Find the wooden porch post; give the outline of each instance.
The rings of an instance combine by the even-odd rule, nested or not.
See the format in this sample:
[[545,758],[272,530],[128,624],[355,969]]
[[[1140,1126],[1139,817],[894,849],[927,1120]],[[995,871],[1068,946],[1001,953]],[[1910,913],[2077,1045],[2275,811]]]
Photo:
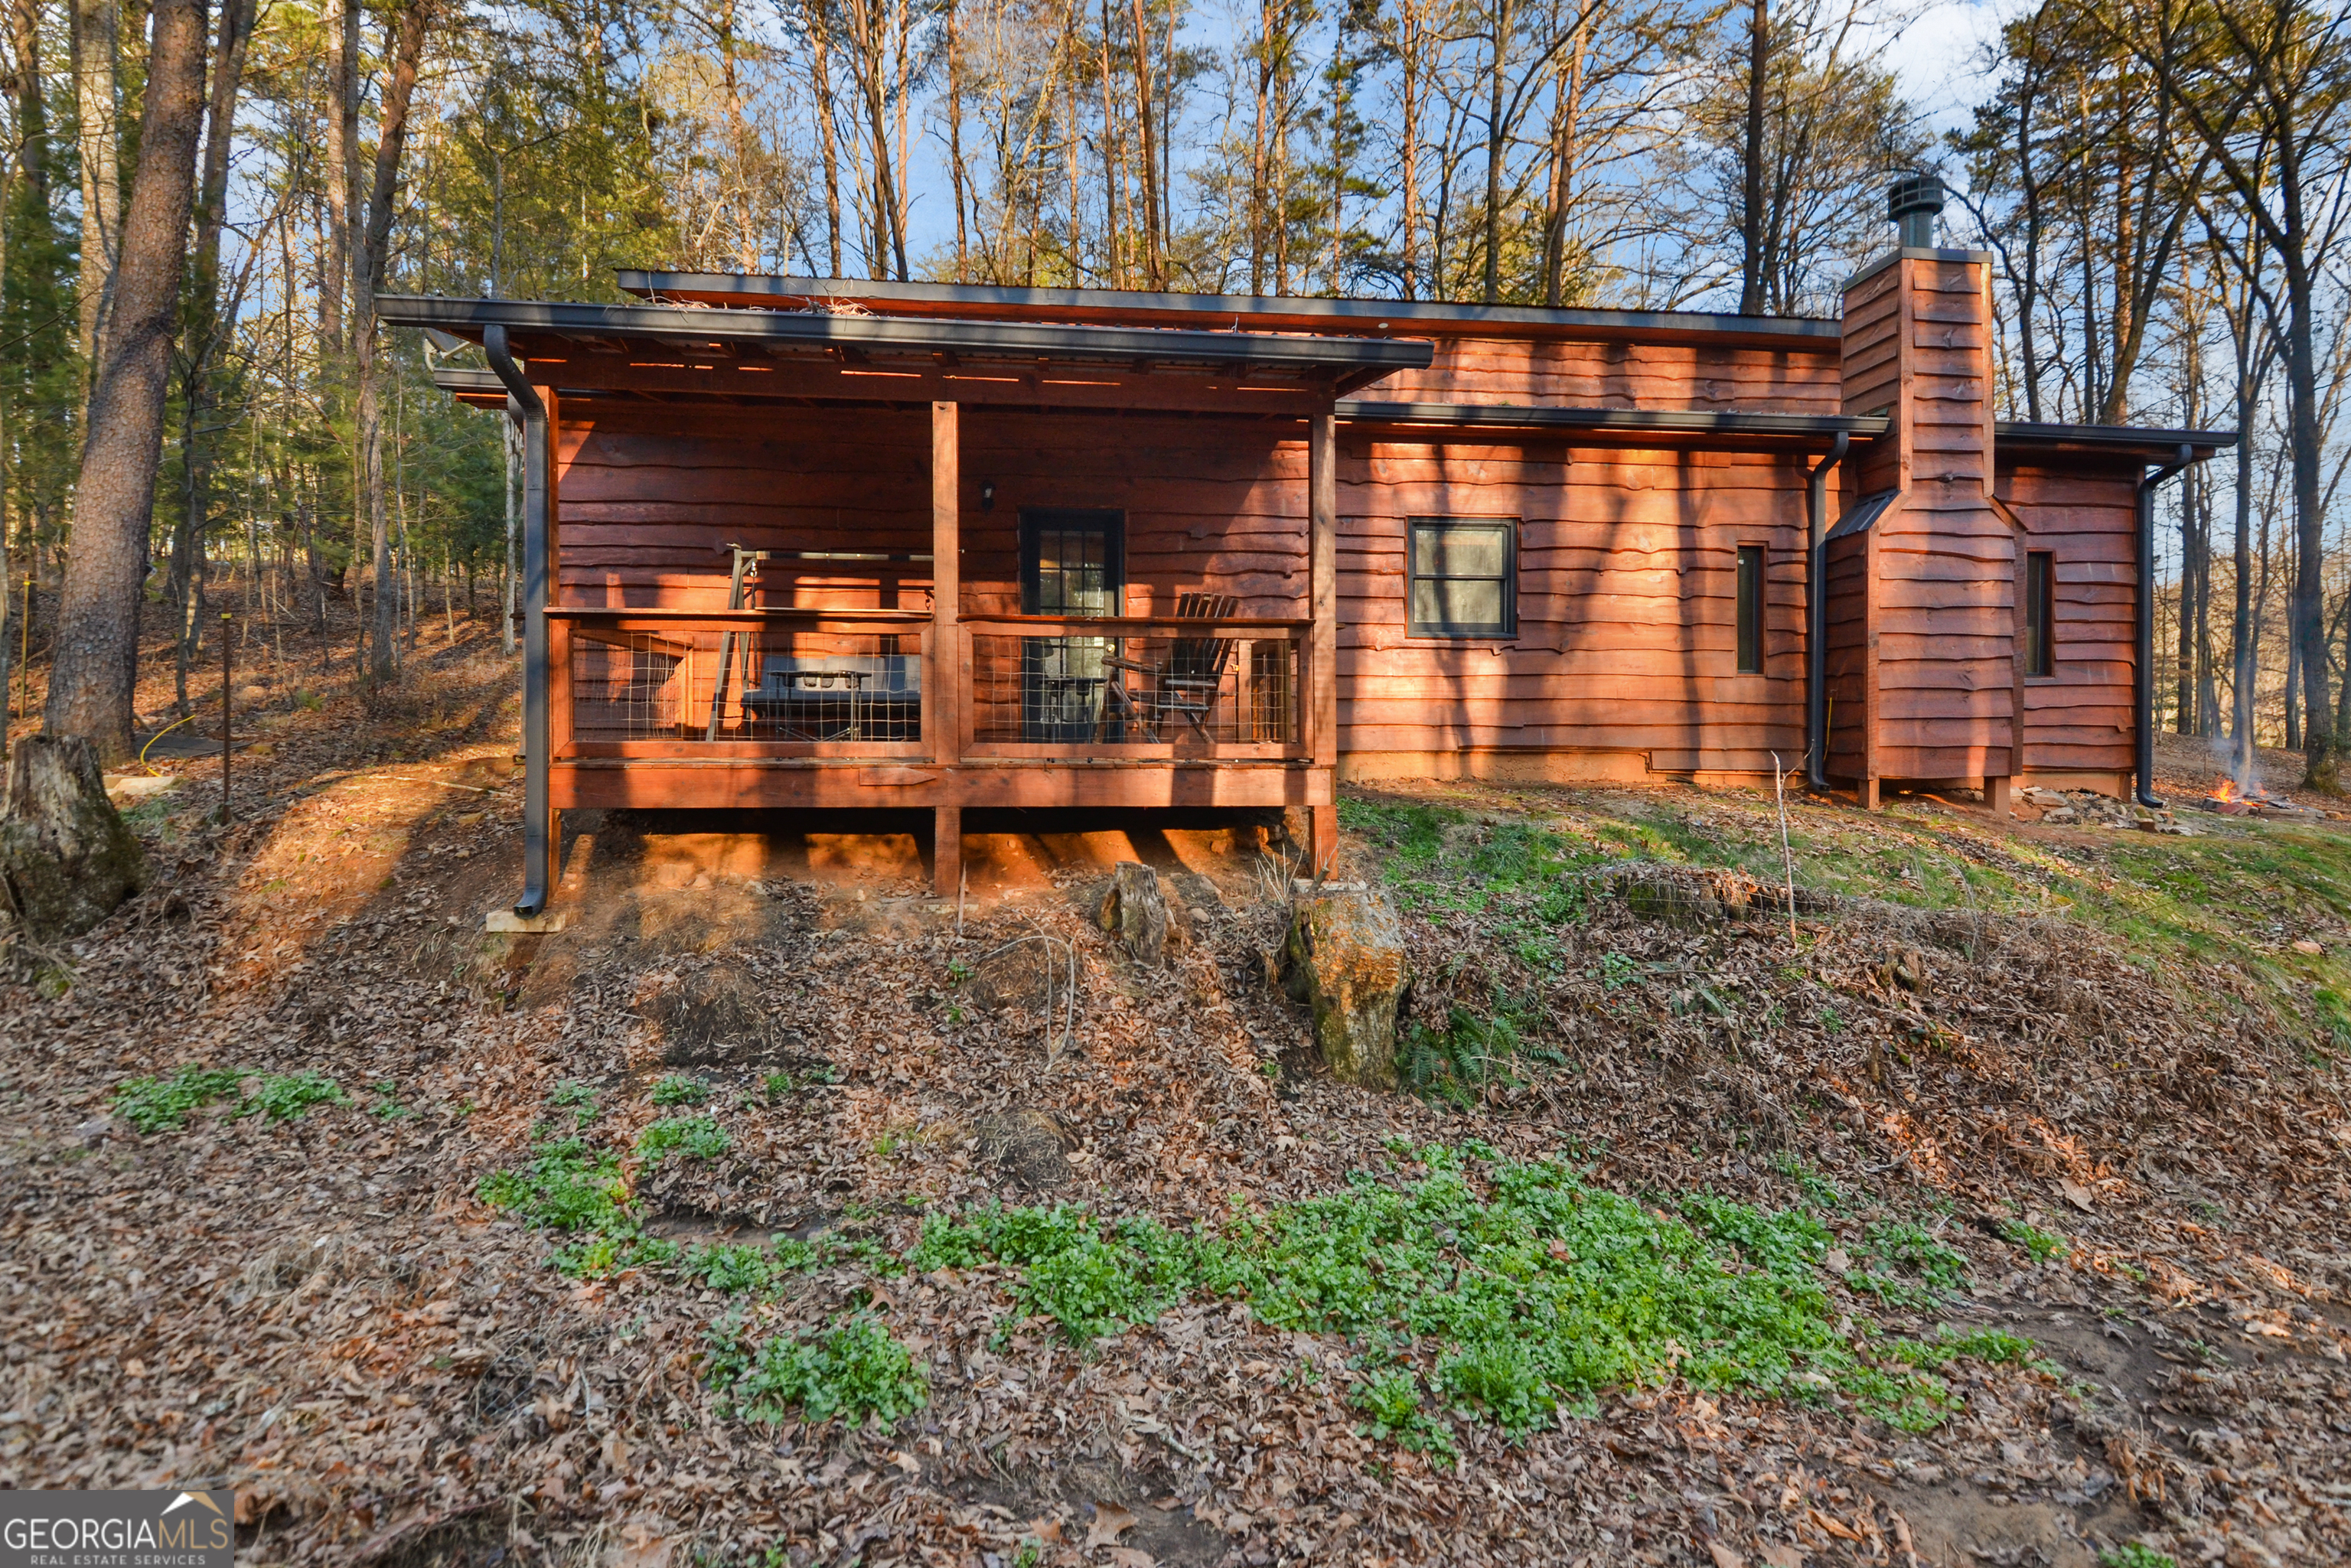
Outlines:
[[[958,654],[959,569],[959,404],[936,401],[931,404],[931,463],[934,563],[932,667],[925,675],[933,694],[931,750],[952,795],[952,768],[956,760],[969,674]],[[960,804],[941,804],[935,808],[935,892],[943,896],[956,893],[961,880]]]
[[[1328,403],[1308,417],[1310,583],[1310,692],[1313,768],[1334,790],[1338,753],[1336,643],[1336,532],[1335,418]],[[1311,806],[1310,867],[1318,877],[1335,870],[1338,847],[1337,805],[1333,802]]]

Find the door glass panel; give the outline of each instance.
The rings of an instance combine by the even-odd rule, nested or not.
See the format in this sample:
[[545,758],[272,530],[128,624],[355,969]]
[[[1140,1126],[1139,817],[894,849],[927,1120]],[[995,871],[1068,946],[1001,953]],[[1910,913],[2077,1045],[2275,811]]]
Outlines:
[[[1118,613],[1123,597],[1117,539],[1118,516],[1113,514],[1024,516],[1023,529],[1029,535],[1023,597],[1027,613],[1092,619]],[[1022,709],[1024,738],[1034,741],[1075,741],[1092,738],[1097,727],[1109,640],[1092,637],[1039,637],[1024,639],[1022,653]]]

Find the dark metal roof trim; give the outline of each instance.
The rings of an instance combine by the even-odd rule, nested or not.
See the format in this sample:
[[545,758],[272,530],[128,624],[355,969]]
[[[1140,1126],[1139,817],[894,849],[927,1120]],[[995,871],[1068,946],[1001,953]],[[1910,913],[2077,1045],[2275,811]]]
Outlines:
[[2017,422],[1999,422],[1995,426],[1995,444],[2113,448],[2125,455],[2133,450],[2157,451],[2167,459],[2183,444],[2198,449],[2202,456],[2235,445],[2241,437],[2239,432],[2155,429],[2123,426]]
[[517,331],[600,337],[760,343],[789,348],[839,347],[913,353],[949,352],[981,357],[1076,359],[1259,367],[1267,370],[1419,369],[1431,364],[1434,347],[1426,341],[1350,336],[1284,335],[1054,323],[1029,323],[647,305],[615,306],[554,302],[381,296],[375,301],[378,317],[389,325],[477,332],[494,322]]
[[1866,531],[1885,514],[1900,495],[1899,490],[1886,490],[1863,497],[1855,503],[1824,537],[1824,542]]
[[1273,315],[1328,318],[1335,321],[1395,320],[1510,329],[1534,327],[1713,332],[1837,340],[1842,324],[1832,319],[1736,316],[1700,312],[1533,308],[1395,300],[1163,293],[1100,289],[1046,288],[619,269],[616,278],[623,291],[645,295],[681,294],[740,296],[747,303],[764,298],[886,300],[940,305],[969,304],[997,308],[1123,309],[1233,316]]
[[1342,422],[1609,431],[1652,434],[1825,438],[1841,433],[1867,439],[1881,436],[1891,427],[1884,415],[1823,415],[1767,413],[1400,402],[1340,400],[1333,408]]

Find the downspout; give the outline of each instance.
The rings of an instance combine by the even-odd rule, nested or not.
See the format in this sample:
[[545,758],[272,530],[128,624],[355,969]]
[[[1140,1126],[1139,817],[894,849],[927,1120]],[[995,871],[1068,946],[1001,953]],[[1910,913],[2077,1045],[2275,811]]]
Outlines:
[[2153,726],[2154,668],[2153,627],[2155,591],[2153,492],[2158,486],[2195,461],[2194,448],[2185,442],[2179,445],[2174,460],[2140,478],[2137,491],[2137,511],[2138,559],[2135,672],[2136,772],[2135,794],[2137,803],[2152,809],[2161,810],[2165,802],[2152,794],[2154,741]]
[[1830,449],[1808,472],[1808,508],[1809,567],[1807,585],[1806,767],[1808,787],[1824,795],[1831,789],[1824,772],[1826,747],[1825,695],[1826,475],[1848,455],[1850,434],[1839,431]]
[[525,884],[513,907],[517,915],[530,919],[543,912],[549,901],[549,736],[547,698],[548,466],[545,405],[510,353],[506,326],[493,322],[485,329],[483,345],[490,366],[508,392],[507,413],[522,426],[525,460],[521,597],[524,609],[522,730],[525,762]]

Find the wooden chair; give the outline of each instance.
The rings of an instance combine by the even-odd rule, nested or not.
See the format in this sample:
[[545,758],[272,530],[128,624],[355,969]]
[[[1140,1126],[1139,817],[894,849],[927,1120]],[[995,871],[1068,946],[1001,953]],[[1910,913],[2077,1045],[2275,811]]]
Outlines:
[[[1204,739],[1209,738],[1207,728],[1232,654],[1233,640],[1216,636],[1178,636],[1171,641],[1166,659],[1155,663],[1106,655],[1102,662],[1106,674],[1113,672],[1105,685],[1097,738],[1105,738],[1114,715],[1122,724],[1142,728],[1154,741],[1169,717],[1179,717]],[[1179,594],[1173,618],[1179,620],[1217,621],[1232,618],[1239,605],[1238,597],[1200,591]],[[1144,677],[1140,688],[1129,688],[1126,674]]]

